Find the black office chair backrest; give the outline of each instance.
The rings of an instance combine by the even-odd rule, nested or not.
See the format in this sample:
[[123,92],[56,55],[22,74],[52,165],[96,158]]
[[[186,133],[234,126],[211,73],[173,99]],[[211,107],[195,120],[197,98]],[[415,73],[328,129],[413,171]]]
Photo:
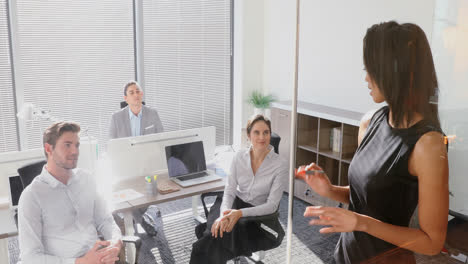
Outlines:
[[[127,103],[126,101],[121,101],[120,104],[121,109],[125,108],[128,104]],[[142,104],[145,105],[145,103],[146,102],[142,101]]]
[[273,132],[272,131],[271,136],[270,143],[274,148],[275,153],[279,154],[279,145],[281,138],[279,135]]
[[45,160],[41,160],[41,161],[34,162],[30,164],[26,165],[22,167],[17,170],[19,174],[23,187],[24,188],[25,188],[32,182],[34,178],[40,174],[46,162]]

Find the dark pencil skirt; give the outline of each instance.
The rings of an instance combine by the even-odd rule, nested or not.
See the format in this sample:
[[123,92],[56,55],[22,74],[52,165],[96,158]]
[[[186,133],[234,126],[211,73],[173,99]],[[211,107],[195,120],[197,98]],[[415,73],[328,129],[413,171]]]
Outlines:
[[[228,233],[223,233],[223,237],[214,238],[211,234],[211,228],[213,223],[220,216],[220,207],[222,202],[222,198],[218,197],[210,210],[208,216],[207,223],[198,225],[195,230],[198,240],[193,245],[190,264],[216,264],[225,263],[229,260],[238,256],[250,256],[253,252],[270,249],[276,246],[268,239],[266,231],[261,228],[259,223],[250,221],[242,223],[237,222],[232,231]],[[240,209],[253,206],[236,197],[232,207],[234,209]]]

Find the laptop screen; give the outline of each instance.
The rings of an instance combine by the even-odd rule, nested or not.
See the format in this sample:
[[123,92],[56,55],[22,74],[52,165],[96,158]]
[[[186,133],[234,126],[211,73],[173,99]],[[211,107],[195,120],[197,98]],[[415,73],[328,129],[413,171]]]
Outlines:
[[21,180],[20,181],[20,176],[16,175],[17,176],[10,176],[9,178],[10,194],[11,202],[12,206],[17,206],[19,201],[20,196],[23,190],[23,186]]
[[165,148],[167,162],[169,177],[174,177],[187,174],[204,171],[206,170],[206,163],[204,153],[203,144],[201,140],[196,142],[186,143],[177,145],[167,146]]

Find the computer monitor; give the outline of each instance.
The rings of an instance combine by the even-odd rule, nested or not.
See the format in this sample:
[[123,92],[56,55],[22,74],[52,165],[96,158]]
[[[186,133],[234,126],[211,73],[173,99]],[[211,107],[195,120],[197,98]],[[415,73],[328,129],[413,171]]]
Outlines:
[[10,208],[11,208],[15,209],[18,205],[20,196],[23,190],[23,186],[19,175],[10,175],[8,178],[9,188]]

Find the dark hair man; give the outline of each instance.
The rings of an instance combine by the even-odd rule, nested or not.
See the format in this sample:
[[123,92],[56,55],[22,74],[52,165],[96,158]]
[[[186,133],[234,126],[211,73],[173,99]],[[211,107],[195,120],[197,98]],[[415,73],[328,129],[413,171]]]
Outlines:
[[128,106],[116,112],[112,115],[109,133],[110,138],[117,138],[143,135],[162,132],[164,131],[160,118],[156,109],[143,105],[142,101],[143,93],[138,83],[134,81],[129,81],[124,88],[124,98],[128,105]]

